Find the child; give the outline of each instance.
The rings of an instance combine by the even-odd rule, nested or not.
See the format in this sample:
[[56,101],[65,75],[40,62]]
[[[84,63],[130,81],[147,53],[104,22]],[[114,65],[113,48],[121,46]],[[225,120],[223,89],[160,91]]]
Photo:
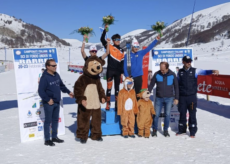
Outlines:
[[155,115],[155,111],[152,102],[149,97],[150,97],[150,92],[146,89],[142,89],[140,93],[137,95],[140,99],[138,101],[138,106],[139,114],[138,112],[137,117],[138,135],[140,137],[145,136],[145,138],[149,138],[150,134],[150,129],[152,125],[153,119]]
[[131,138],[135,138],[134,131],[135,119],[135,115],[133,115],[138,113],[138,112],[136,96],[136,93],[132,86],[134,86],[133,79],[128,77],[124,81],[124,87],[123,89],[119,91],[118,98],[118,106],[117,115],[120,115],[121,119],[122,131],[122,136],[123,134],[124,138],[128,138],[129,135]]

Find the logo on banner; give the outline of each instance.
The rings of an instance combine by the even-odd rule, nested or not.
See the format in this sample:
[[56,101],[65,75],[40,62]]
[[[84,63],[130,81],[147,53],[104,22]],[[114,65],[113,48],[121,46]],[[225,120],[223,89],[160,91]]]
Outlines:
[[32,117],[32,112],[29,110],[27,114],[28,117]]
[[31,122],[27,123],[24,123],[24,128],[27,128],[37,126],[37,122]]
[[35,102],[32,106],[32,108],[36,108],[36,104]]
[[36,115],[40,116],[39,115],[41,114],[41,110],[38,109],[36,112]]
[[154,54],[157,55],[160,53],[158,51],[154,51]]
[[43,131],[43,126],[38,126],[38,131]]
[[16,55],[21,55],[21,51],[17,50],[19,51],[16,51]]
[[43,131],[43,125],[42,121],[38,121],[38,131]]
[[35,137],[35,136],[34,132],[33,134],[29,134],[29,138],[31,138]]

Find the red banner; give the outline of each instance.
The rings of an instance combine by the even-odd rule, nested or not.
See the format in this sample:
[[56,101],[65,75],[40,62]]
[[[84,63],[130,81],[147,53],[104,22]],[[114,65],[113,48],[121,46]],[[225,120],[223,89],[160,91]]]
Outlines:
[[[142,67],[143,71],[142,82],[143,80],[142,85],[142,89],[144,89],[148,88],[148,74],[149,60],[149,51],[143,58],[143,63]],[[143,47],[143,49],[145,49],[148,47]]]
[[228,75],[217,75],[219,76],[213,75],[200,76],[202,75],[198,76],[198,88],[197,86],[198,93],[209,95],[217,96],[226,98],[230,98],[230,76]]

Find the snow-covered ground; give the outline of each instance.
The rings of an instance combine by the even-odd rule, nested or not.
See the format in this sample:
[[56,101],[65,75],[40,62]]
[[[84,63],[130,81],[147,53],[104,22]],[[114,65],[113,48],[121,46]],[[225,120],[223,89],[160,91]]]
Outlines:
[[[77,104],[72,104],[64,105],[64,113],[66,129],[66,134],[59,137],[66,142],[62,144],[58,144],[54,147],[45,147],[43,139],[25,143],[20,143],[20,136],[18,110],[16,103],[16,88],[14,71],[0,73],[0,164],[16,163],[20,164],[31,163],[57,164],[86,163],[119,163],[123,164],[132,163],[153,163],[160,164],[173,163],[178,164],[193,163],[198,164],[211,163],[226,164],[230,163],[230,132],[230,99],[212,96],[210,96],[210,102],[206,101],[206,95],[198,94],[198,107],[197,111],[198,127],[198,132],[195,139],[191,139],[188,135],[180,137],[176,137],[174,131],[170,131],[171,138],[166,138],[158,132],[158,138],[154,138],[144,139],[146,138],[125,139],[119,135],[113,136],[103,136],[104,142],[98,142],[90,140],[84,146],[75,140],[76,122]],[[194,56],[199,58],[194,63],[195,67],[203,69],[217,69],[222,74],[230,75],[230,40],[223,37],[222,40],[215,41],[205,44],[199,44],[190,45],[194,51]],[[76,64],[81,65],[85,64],[80,52],[81,41],[73,39],[64,39],[72,45],[71,47],[64,47],[58,48],[61,76],[67,87],[71,90],[75,82],[78,78],[80,74],[67,72],[67,63]],[[193,28],[201,29],[201,25],[205,25],[203,30],[208,30],[207,24],[222,19],[222,16],[229,15],[229,9],[230,3],[226,3],[194,13],[194,18],[201,17]],[[18,20],[14,21],[14,18],[0,13],[2,20],[13,20],[12,25],[5,25],[18,33],[23,29],[22,25],[24,22]],[[138,35],[146,29],[138,29],[123,35],[122,38]],[[176,28],[180,28],[184,25],[190,23],[191,15],[182,19],[181,23]],[[172,48],[172,43],[166,44],[163,42],[155,48]],[[12,49],[7,49],[7,60],[13,60]],[[5,60],[5,55],[4,49],[0,49],[0,60]],[[101,79],[104,89],[106,89],[106,82]],[[98,51],[98,56],[102,55],[104,51]],[[0,47],[8,47],[1,43],[0,43]],[[68,97],[67,93],[62,96]],[[69,53],[71,54],[69,60]]]
[[[58,144],[54,147],[48,147],[44,146],[43,140],[39,140],[25,143],[20,143],[20,135],[19,126],[18,109],[14,107],[2,110],[0,110],[0,163],[45,163],[49,164],[56,163],[64,163],[68,164],[73,163],[148,163],[175,163],[179,164],[190,163],[197,163],[201,164],[206,163],[230,163],[230,132],[230,100],[222,98],[211,96],[211,102],[205,101],[205,95],[199,95],[197,118],[198,116],[198,132],[195,139],[188,138],[189,136],[176,137],[174,131],[170,131],[171,138],[166,138],[158,132],[158,138],[154,138],[144,139],[146,138],[125,139],[119,135],[113,136],[103,136],[104,142],[98,142],[90,140],[84,146],[75,140],[77,104],[64,105],[64,113],[66,128],[66,135],[59,136],[66,141],[62,144]],[[230,58],[226,48],[222,53],[218,51],[218,58],[214,55],[210,55],[211,51],[204,53],[206,50],[202,51],[201,47],[193,47],[199,59],[195,62],[195,66],[199,68],[210,69],[217,69],[224,74],[230,74],[230,66],[228,62]],[[0,104],[9,101],[17,99],[16,94],[16,88],[14,71],[9,71],[0,74]],[[61,72],[61,77],[68,88],[71,89],[75,82],[78,78],[80,74],[67,72],[67,63],[69,60],[69,48],[58,48]],[[76,47],[82,44],[78,42],[78,45],[71,47],[71,63],[76,64],[84,64],[81,56],[80,49]],[[2,51],[0,49],[0,59],[4,59]],[[106,89],[106,82],[102,80],[104,89]],[[12,58],[9,51],[8,58]],[[99,56],[104,53],[99,51]],[[69,95],[63,94],[64,98]],[[73,41],[72,43],[77,43]]]

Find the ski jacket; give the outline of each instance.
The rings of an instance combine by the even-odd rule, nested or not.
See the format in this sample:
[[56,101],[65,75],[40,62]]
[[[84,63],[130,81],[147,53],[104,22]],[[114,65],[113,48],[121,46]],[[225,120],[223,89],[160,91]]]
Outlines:
[[[146,49],[142,50],[139,51],[135,53],[131,52],[130,54],[131,62],[131,76],[134,77],[142,76],[143,74],[142,66],[143,64],[143,58],[146,54],[147,53],[155,46],[158,40],[156,38]],[[128,75],[127,66],[127,54],[125,54],[124,59],[124,73],[125,77],[126,77],[130,76]]]
[[[123,74],[124,56],[124,50],[119,46],[114,45],[110,45],[109,47],[110,51],[110,54],[108,56],[108,60],[107,71],[110,70],[117,71],[121,74]],[[100,39],[102,44],[106,49],[107,47],[107,41],[105,40],[106,30],[106,29],[102,32],[101,39]]]
[[160,70],[155,73],[152,79],[149,87],[148,88],[149,91],[151,92],[155,84],[157,84],[156,89],[156,96],[161,98],[168,97],[176,97],[174,98],[178,100],[179,98],[179,94],[178,81],[176,76],[174,72],[173,72],[169,69],[167,73],[166,74],[162,74]]

